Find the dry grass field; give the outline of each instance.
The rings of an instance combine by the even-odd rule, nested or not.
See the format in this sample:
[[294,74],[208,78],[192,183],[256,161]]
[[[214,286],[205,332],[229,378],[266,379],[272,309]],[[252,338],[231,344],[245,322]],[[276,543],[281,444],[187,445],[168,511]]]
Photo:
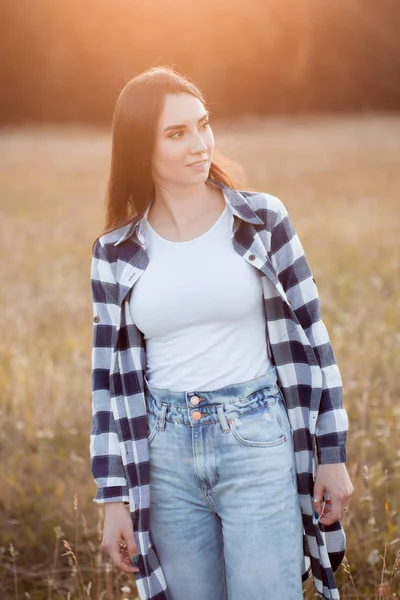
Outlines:
[[[91,407],[90,378],[92,312],[89,282],[91,243],[100,231],[110,148],[108,130],[28,128],[0,132],[0,300],[1,314],[0,359],[1,426],[0,433],[0,599],[65,600],[132,600],[137,597],[133,580],[116,572],[98,549],[102,512],[91,500],[96,493],[89,468],[88,443]],[[400,115],[363,115],[264,120],[243,120],[217,124],[215,131],[219,148],[244,166],[251,187],[277,195],[285,202],[304,246],[320,292],[323,318],[328,328],[344,382],[344,400],[350,419],[348,466],[356,488],[344,524],[348,539],[347,559],[337,574],[342,599],[400,599],[400,132]],[[307,584],[306,599],[316,598]]]

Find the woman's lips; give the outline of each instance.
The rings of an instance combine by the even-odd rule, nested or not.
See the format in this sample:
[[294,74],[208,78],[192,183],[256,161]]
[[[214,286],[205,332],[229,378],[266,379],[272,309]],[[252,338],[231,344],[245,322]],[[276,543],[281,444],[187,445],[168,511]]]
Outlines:
[[201,161],[197,161],[188,165],[191,168],[197,170],[203,170],[207,163],[207,160],[205,159]]

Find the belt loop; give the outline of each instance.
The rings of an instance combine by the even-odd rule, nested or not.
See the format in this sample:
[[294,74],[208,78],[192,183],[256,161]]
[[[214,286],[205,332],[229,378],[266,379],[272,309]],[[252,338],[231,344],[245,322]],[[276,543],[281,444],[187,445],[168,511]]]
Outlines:
[[165,417],[168,405],[163,403],[162,404],[161,409],[161,413],[158,418],[158,427],[160,430],[164,430],[165,428]]
[[226,433],[230,430],[229,427],[224,411],[224,409],[223,405],[218,405],[217,407],[217,411],[220,423],[224,433]]

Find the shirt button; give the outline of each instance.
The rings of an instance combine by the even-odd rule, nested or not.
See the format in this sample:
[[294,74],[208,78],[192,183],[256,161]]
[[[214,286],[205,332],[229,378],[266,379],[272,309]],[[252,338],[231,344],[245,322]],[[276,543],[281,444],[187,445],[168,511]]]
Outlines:
[[197,396],[193,396],[190,401],[192,405],[198,405],[200,401],[199,397]]
[[256,257],[255,256],[254,254],[250,254],[249,257],[248,257],[250,261],[254,261]]
[[192,414],[192,416],[193,420],[198,421],[201,417],[201,413],[198,411],[194,411]]
[[97,315],[93,317],[93,321],[94,323],[98,323],[100,320],[100,319]]

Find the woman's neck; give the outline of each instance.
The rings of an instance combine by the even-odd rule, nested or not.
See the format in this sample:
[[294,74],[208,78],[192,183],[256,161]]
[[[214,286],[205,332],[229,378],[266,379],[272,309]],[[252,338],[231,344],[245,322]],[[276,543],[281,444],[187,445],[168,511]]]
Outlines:
[[156,188],[155,199],[150,208],[147,218],[151,226],[161,235],[169,239],[176,239],[176,241],[183,241],[199,235],[214,223],[225,207],[225,201],[221,190],[205,183],[200,185],[178,190],[160,188]]

